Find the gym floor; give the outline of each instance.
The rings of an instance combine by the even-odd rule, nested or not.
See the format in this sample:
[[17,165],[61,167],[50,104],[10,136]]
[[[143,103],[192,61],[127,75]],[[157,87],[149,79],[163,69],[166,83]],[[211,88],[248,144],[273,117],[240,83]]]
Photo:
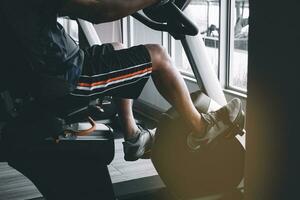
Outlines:
[[[115,139],[115,144],[116,150],[115,157],[111,164],[108,166],[111,177],[116,195],[121,199],[128,200],[133,198],[133,194],[140,196],[148,195],[149,191],[154,191],[159,190],[164,187],[164,186],[157,174],[150,160],[139,160],[135,162],[128,162],[124,161],[123,157],[122,144],[123,138]],[[9,166],[5,163],[0,163],[0,200],[25,200],[38,198],[39,199],[44,199],[38,197],[42,196],[31,182],[25,177],[17,171]]]

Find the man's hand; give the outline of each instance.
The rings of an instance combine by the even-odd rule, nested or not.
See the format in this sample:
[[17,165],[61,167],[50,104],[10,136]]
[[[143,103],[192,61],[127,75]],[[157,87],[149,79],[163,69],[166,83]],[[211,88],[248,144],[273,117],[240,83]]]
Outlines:
[[108,22],[120,19],[124,17],[132,14],[139,10],[157,3],[157,2],[162,3],[168,0],[109,0],[66,0],[60,12],[61,15],[69,16],[75,18],[81,18],[96,24],[106,22]]

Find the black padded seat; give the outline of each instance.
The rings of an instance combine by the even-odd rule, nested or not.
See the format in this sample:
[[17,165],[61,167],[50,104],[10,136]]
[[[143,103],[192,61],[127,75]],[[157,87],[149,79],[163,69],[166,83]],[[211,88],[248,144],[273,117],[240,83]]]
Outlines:
[[115,199],[111,181],[107,166],[112,160],[114,156],[114,140],[111,130],[108,128],[104,130],[97,130],[89,136],[80,136],[76,138],[61,138],[59,143],[55,143],[53,139],[47,139],[41,143],[26,149],[15,150],[12,154],[8,156],[8,164],[23,174],[33,182],[38,189],[47,200],[72,199]]

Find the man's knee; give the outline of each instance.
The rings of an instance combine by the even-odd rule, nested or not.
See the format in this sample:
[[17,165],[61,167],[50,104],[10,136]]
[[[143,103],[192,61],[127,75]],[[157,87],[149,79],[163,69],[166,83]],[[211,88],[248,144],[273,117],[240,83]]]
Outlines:
[[115,50],[119,50],[127,48],[125,46],[125,45],[119,42],[113,42],[115,43],[111,43]]
[[170,64],[171,64],[171,60],[169,55],[164,47],[158,44],[148,44],[146,45],[145,45],[148,50],[151,57],[152,64],[155,71],[155,67],[159,67],[166,66]]

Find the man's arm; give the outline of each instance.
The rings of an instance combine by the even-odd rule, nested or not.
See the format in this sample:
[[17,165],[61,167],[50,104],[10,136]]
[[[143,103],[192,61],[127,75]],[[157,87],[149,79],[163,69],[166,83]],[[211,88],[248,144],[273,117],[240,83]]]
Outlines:
[[66,0],[60,12],[61,15],[65,15],[78,18],[84,19],[96,24],[106,22],[117,20],[134,13],[139,10],[154,4],[161,0]]

